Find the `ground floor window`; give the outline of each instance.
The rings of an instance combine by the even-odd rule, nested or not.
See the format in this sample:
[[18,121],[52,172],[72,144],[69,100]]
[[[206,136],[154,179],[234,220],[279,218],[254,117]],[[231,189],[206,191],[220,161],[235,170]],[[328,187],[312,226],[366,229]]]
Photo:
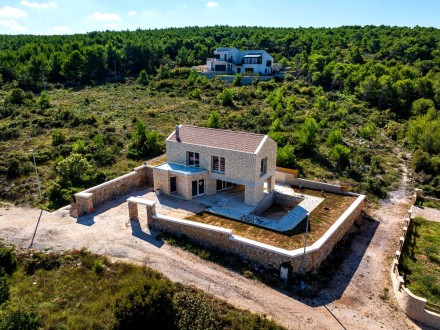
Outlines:
[[254,73],[254,69],[252,68],[245,68],[245,73],[248,74],[253,74]]
[[193,197],[197,196],[202,195],[205,193],[204,188],[205,184],[205,180],[204,179],[201,179],[197,180],[193,180],[192,183],[192,195]]
[[235,187],[236,185],[235,183],[227,182],[228,181],[217,180],[216,185],[217,191],[223,190],[228,188]]

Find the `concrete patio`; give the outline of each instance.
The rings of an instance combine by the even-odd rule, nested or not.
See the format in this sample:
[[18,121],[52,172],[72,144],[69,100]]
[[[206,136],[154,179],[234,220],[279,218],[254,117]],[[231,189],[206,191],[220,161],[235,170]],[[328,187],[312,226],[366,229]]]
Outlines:
[[[173,196],[161,195],[157,196],[154,192],[150,192],[144,198],[157,201],[156,207],[156,211],[161,214],[184,218],[197,213],[203,212],[207,212],[231,219],[243,222],[276,231],[281,232],[289,231],[293,229],[306,218],[308,213],[312,212],[325,198],[322,198],[309,195],[295,193],[293,189],[288,185],[284,185],[276,184],[274,193],[291,196],[303,200],[279,220],[275,220],[254,214],[257,207],[244,204],[244,192],[241,187],[237,187],[219,192],[213,195],[208,195],[197,197],[190,201],[186,201],[182,199],[177,195]],[[266,193],[263,202],[267,198],[271,198],[270,193]]]

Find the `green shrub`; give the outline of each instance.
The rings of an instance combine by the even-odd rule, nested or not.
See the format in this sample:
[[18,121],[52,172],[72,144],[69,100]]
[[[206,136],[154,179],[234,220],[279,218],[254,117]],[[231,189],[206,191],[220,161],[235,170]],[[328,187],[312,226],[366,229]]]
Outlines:
[[8,162],[7,173],[7,177],[10,178],[15,178],[19,176],[20,174],[20,164],[17,158],[11,158]]
[[343,142],[343,140],[341,130],[337,129],[330,131],[326,141],[326,144],[330,146],[333,146],[337,144],[342,144]]
[[10,104],[15,104],[19,105],[24,103],[25,98],[26,100],[26,95],[24,91],[22,89],[18,88],[15,88],[11,90],[7,96],[7,102],[12,103]]
[[430,165],[430,158],[428,153],[424,151],[420,150],[416,150],[412,155],[410,162],[410,166],[417,172],[421,171],[425,171],[425,172],[429,171]]
[[40,323],[39,317],[36,312],[32,310],[28,310],[23,307],[9,307],[0,313],[0,330],[15,330],[19,329],[28,330],[35,330],[39,329]]
[[195,89],[191,91],[188,93],[188,97],[191,99],[195,99],[200,100],[201,98],[201,92],[199,88],[195,88]]
[[287,168],[294,168],[296,159],[295,158],[294,151],[294,147],[288,143],[284,147],[280,148],[277,149],[277,166],[279,166]]
[[147,327],[153,329],[174,329],[175,312],[173,302],[174,286],[172,282],[167,279],[147,278],[142,284],[134,287],[116,300],[114,313],[118,323],[116,329],[139,329]]
[[141,70],[137,79],[138,83],[142,84],[143,85],[148,85],[148,76],[144,68],[143,70]]
[[64,144],[66,141],[66,133],[59,129],[56,129],[52,131],[52,146],[56,146]]
[[226,88],[218,95],[218,97],[217,98],[222,105],[225,106],[233,106],[233,101],[234,93],[232,89]]
[[4,269],[3,270],[6,274],[10,275],[16,270],[17,266],[17,260],[16,256],[15,251],[12,247],[9,247],[5,246],[0,240],[0,269]]
[[335,144],[331,151],[330,155],[331,155],[332,159],[336,162],[338,167],[343,168],[344,168],[348,165],[349,161],[350,153],[350,149],[347,147],[343,145],[339,144]]
[[214,110],[212,110],[208,119],[206,122],[206,127],[213,128],[220,128],[221,126],[221,120],[219,114]]
[[365,126],[359,129],[359,135],[362,137],[366,139],[370,139],[376,136],[378,129],[376,125],[374,123],[370,122]]
[[207,301],[203,293],[197,293],[186,289],[176,295],[175,299],[176,317],[176,325],[177,329],[188,330],[211,330],[218,329],[219,325],[212,305]]
[[242,75],[240,74],[236,74],[234,77],[234,79],[232,83],[235,86],[242,86]]
[[54,269],[58,269],[61,265],[61,263],[59,255],[55,253],[46,253],[35,251],[33,253],[27,256],[24,262],[24,272],[29,275],[33,274],[39,269],[50,270]]
[[7,301],[10,297],[10,281],[9,276],[4,273],[2,275],[1,267],[0,270],[0,306]]
[[104,271],[104,266],[103,262],[99,259],[96,259],[94,263],[93,264],[92,269],[95,273],[100,274]]

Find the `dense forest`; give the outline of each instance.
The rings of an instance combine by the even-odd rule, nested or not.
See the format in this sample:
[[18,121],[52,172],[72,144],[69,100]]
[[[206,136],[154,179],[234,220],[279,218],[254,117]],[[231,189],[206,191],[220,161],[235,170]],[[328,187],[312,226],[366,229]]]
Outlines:
[[[42,184],[48,207],[53,208],[70,201],[74,192],[125,172],[140,162],[163,152],[163,139],[177,122],[267,133],[278,142],[278,165],[298,169],[303,176],[333,181],[343,181],[355,190],[368,193],[371,198],[385,197],[387,189],[398,182],[401,161],[409,157],[415,183],[429,194],[440,197],[440,52],[440,29],[418,27],[350,26],[335,28],[276,28],[216,26],[113,32],[93,32],[85,34],[58,36],[0,36],[0,96],[3,100],[0,106],[0,198],[22,202],[30,201],[29,192],[36,192],[28,149],[33,148],[42,173]],[[262,83],[256,76],[251,86],[242,86],[238,75],[231,85],[218,79],[208,80],[190,70],[190,66],[202,64],[220,46],[244,49],[264,49],[288,70],[284,78]]]

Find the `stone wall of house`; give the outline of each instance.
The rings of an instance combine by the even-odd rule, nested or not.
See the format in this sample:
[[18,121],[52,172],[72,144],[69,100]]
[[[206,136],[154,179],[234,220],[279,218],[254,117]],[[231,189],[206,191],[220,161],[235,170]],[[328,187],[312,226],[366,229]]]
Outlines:
[[[178,235],[183,235],[192,240],[203,245],[229,253],[235,254],[255,263],[260,264],[266,267],[279,269],[283,263],[287,262],[291,264],[295,272],[300,270],[303,254],[303,248],[290,251],[265,244],[238,236],[232,235],[231,230],[219,227],[157,214],[154,214],[149,221],[149,226],[154,229],[172,233]],[[336,244],[344,235],[351,226],[355,219],[359,217],[366,197],[361,194],[320,239],[306,249],[305,269],[310,270],[317,269]]]
[[[111,200],[128,193],[136,189],[150,185],[153,181],[152,169],[147,167],[146,165],[142,165],[134,169],[134,171],[83,191],[79,193],[75,194],[75,207],[71,208],[73,210],[78,210],[71,216],[81,216],[86,213],[92,213],[96,207],[109,200]],[[83,196],[89,196],[86,198]]]

